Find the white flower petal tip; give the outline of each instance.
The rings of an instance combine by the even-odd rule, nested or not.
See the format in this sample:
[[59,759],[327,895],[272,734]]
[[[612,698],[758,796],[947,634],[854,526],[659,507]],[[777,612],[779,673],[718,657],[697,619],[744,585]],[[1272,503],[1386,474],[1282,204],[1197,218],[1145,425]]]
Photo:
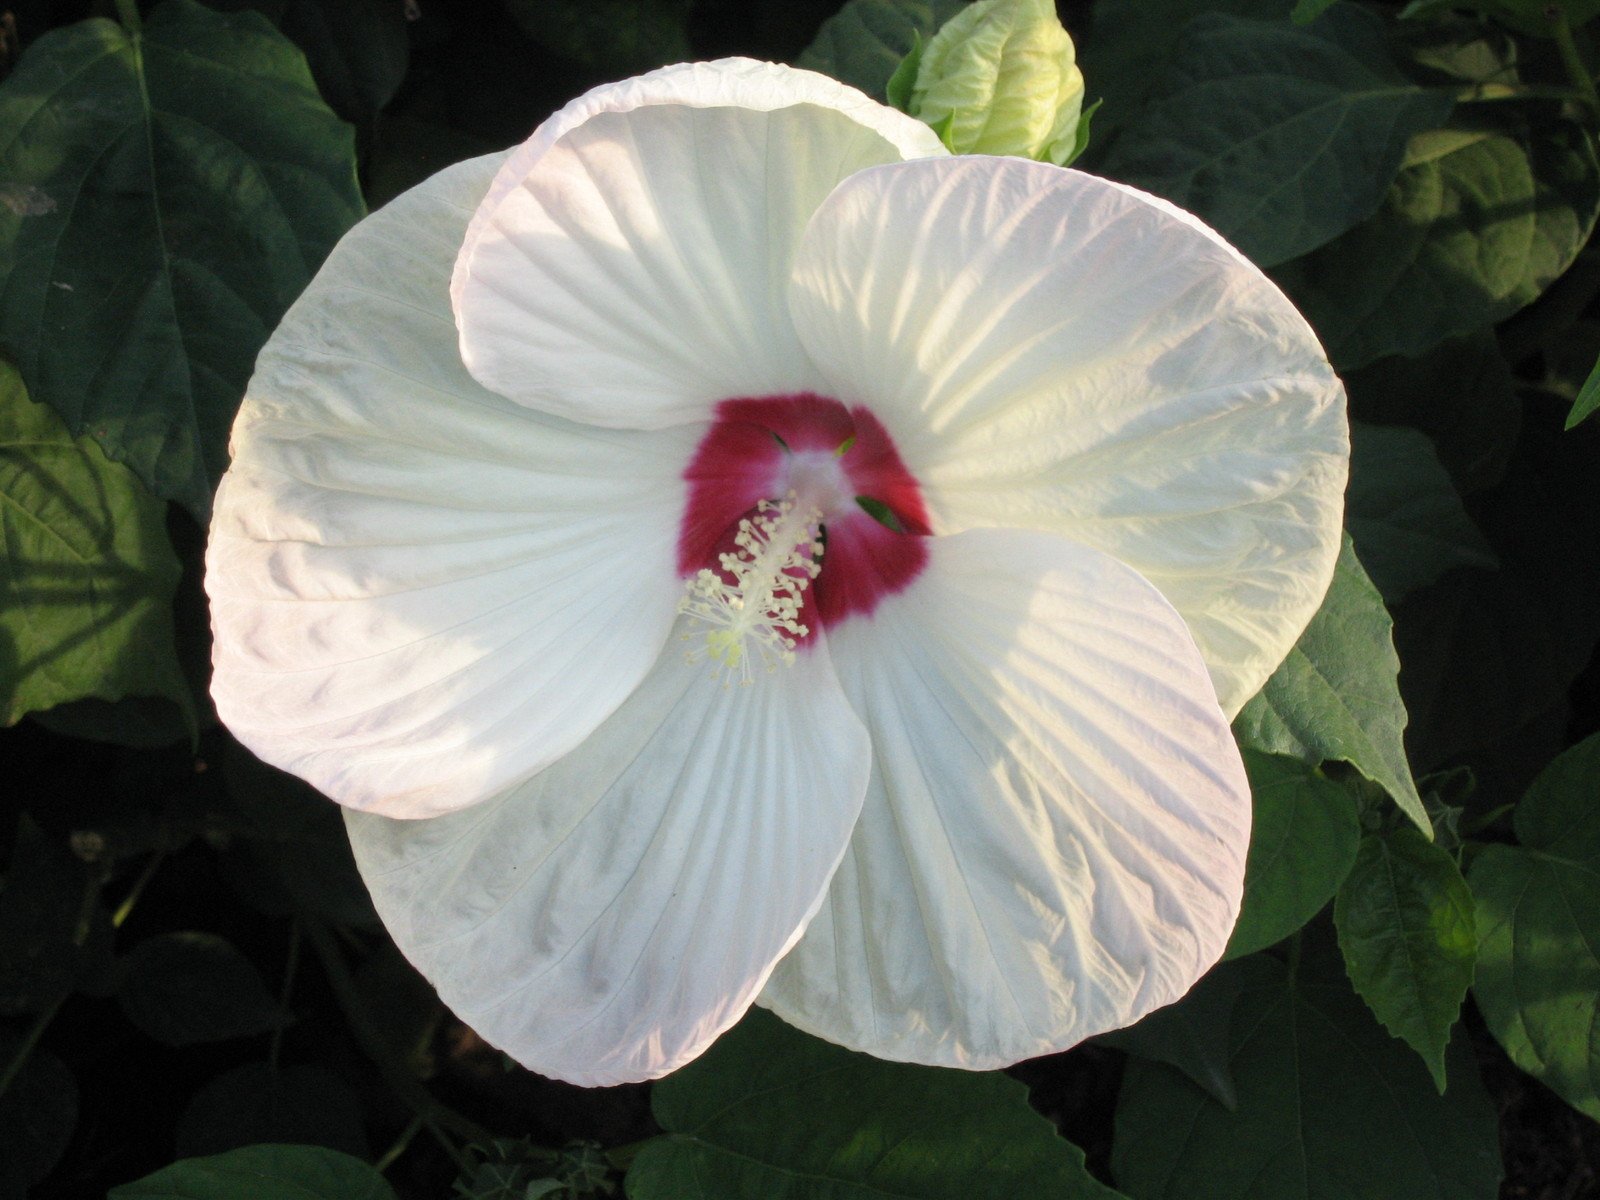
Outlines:
[[814,209],[839,182],[864,166],[947,152],[928,127],[820,74],[767,63],[733,59],[674,66],[590,92],[554,115],[508,158],[470,222],[450,286],[464,363],[483,386],[532,408],[594,425],[651,428],[707,418],[714,402],[733,396],[816,390],[820,379],[792,331],[783,297],[793,249]]
[[1251,818],[1250,795],[1239,754],[1184,622],[1148,582],[1108,556],[1051,535],[1011,530],[981,530],[932,539],[927,572],[868,619],[844,625],[829,638],[840,680],[872,735],[874,770],[860,824],[818,916],[770,981],[760,1003],[806,1031],[882,1058],[988,1070],[1066,1048],[1178,999],[1220,957],[1239,910]]
[[1208,664],[1223,709],[1233,715],[1281,662],[1321,602],[1337,559],[1349,450],[1343,390],[1311,328],[1272,282],[1198,219],[1152,196],[1086,174],[1014,159],[949,158],[868,168],[840,185],[816,213],[798,252],[789,302],[801,340],[834,388],[866,403],[884,423],[923,490],[936,534],[978,527],[1025,527],[1060,533],[1129,563],[1157,586],[1185,618]]
[[483,1037],[538,1073],[592,1087],[655,1078],[691,1060],[740,1017],[821,902],[860,811],[872,755],[864,729],[841,694],[823,645],[814,645],[788,668],[733,688],[671,649],[628,702],[580,748],[534,780],[473,810],[425,822],[398,822],[346,810],[352,845],[379,912],[402,950],[435,985],[444,1001]]
[[626,434],[564,426],[481,389],[459,365],[447,280],[462,233],[499,160],[483,159],[449,169],[365,220],[344,239],[263,350],[232,436],[233,463],[217,495],[205,575],[215,636],[213,696],[224,723],[258,757],[301,776],[340,803],[397,817],[426,817],[474,803],[536,772],[583,741],[648,672],[666,640],[681,592],[672,555],[683,488],[679,473],[693,441],[678,431]]

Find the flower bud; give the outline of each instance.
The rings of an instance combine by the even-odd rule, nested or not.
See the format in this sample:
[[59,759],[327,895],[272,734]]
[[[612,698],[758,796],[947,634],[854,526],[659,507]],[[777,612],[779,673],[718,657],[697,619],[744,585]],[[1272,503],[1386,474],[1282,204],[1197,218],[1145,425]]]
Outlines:
[[1020,156],[1062,164],[1075,155],[1085,82],[1076,64],[1073,42],[1058,20],[1052,0],[979,0],[942,26],[921,52],[905,110],[937,129],[953,152]]

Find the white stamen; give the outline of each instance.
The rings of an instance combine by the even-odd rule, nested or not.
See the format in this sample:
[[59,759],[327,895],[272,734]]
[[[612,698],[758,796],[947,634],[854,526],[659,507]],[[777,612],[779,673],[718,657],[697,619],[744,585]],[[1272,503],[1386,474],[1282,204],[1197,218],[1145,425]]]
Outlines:
[[[793,491],[780,502],[761,501],[755,517],[741,520],[733,552],[720,555],[721,572],[703,569],[686,581],[687,595],[680,601],[679,611],[707,624],[703,646],[685,655],[690,664],[709,656],[715,674],[726,672],[725,685],[730,685],[736,672],[742,686],[751,683],[753,659],[770,672],[794,662],[797,641],[809,631],[799,620],[805,590],[820,571],[823,546],[817,534],[822,513],[812,505],[800,509]],[[681,640],[694,641],[695,634],[685,633]]]

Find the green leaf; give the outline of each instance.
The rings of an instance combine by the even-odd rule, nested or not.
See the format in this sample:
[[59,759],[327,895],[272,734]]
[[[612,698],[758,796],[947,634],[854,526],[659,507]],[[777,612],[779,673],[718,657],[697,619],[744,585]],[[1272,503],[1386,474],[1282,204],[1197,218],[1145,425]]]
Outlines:
[[[31,1186],[46,1178],[69,1144],[78,1117],[79,1101],[78,1085],[72,1073],[53,1053],[35,1045],[0,1099],[0,1146],[6,1151],[0,1155],[0,1197],[24,1197]],[[0,1034],[0,1067],[10,1063],[22,1044],[19,1038]]]
[[1273,266],[1317,248],[1374,213],[1401,164],[1410,136],[1441,124],[1453,107],[1449,94],[1407,82],[1390,60],[1381,20],[1366,11],[1343,5],[1308,27],[1208,13],[1187,24],[1152,103],[1122,131],[1101,165],[1105,174],[1159,194],[1202,217],[1260,266]]
[[172,1047],[222,1040],[262,1033],[280,1024],[281,1017],[275,1000],[267,991],[257,968],[224,938],[200,932],[174,932],[147,939],[136,946],[125,959],[118,997],[125,1016],[144,1033]]
[[215,1154],[258,1143],[318,1145],[363,1158],[369,1153],[360,1106],[350,1086],[325,1067],[307,1064],[276,1067],[264,1062],[251,1062],[216,1076],[194,1095],[177,1122],[175,1140],[178,1157],[189,1158]]
[[1297,0],[1290,19],[1299,24],[1308,24],[1315,20],[1330,8],[1338,0]]
[[1595,366],[1585,380],[1566,419],[1564,429],[1571,430],[1600,408],[1600,361]]
[[799,57],[796,65],[828,75],[881,100],[886,99],[888,82],[921,37],[924,41],[965,7],[965,0],[849,0],[838,13],[824,22],[814,40]]
[[1445,339],[1502,320],[1531,302],[1568,266],[1588,239],[1600,207],[1600,170],[1589,135],[1576,125],[1561,123],[1541,130],[1440,130],[1413,138],[1406,163],[1372,218],[1314,254],[1278,269],[1273,275],[1316,328],[1336,366],[1346,371],[1391,354],[1418,355]]
[[90,433],[112,459],[127,463],[157,496],[179,500],[204,522],[214,485],[227,463],[226,437],[260,346],[339,236],[361,213],[350,131],[322,104],[299,51],[255,13],[217,14],[188,0],[166,0],[134,35],[106,20],[85,21],[40,37],[0,88],[0,174],[8,194],[0,209],[0,343],[11,351],[35,399],[50,404],[75,433]]
[[0,725],[11,725],[27,713],[86,698],[113,701],[129,695],[164,697],[192,718],[191,702],[175,655],[172,604],[181,569],[164,527],[165,506],[147,493],[130,470],[108,461],[90,438],[74,439],[50,409],[30,401],[14,368],[0,360]]
[[1244,761],[1251,784],[1253,817],[1242,910],[1225,953],[1226,958],[1235,958],[1275,944],[1302,927],[1331,899],[1355,860],[1360,834],[1357,806],[1347,789],[1327,779],[1317,767],[1299,759],[1245,750]]
[[1347,501],[1346,523],[1363,564],[1387,604],[1395,604],[1418,587],[1425,586],[1458,566],[1493,568],[1499,564],[1496,557],[1468,515],[1428,436],[1412,428],[1351,423],[1351,467]]
[[[1552,28],[1548,15],[1551,5],[1550,0],[1413,0],[1399,15],[1404,19],[1426,18],[1453,9],[1466,9],[1494,17],[1509,27],[1523,34],[1550,36]],[[1570,24],[1575,28],[1600,15],[1600,0],[1561,0],[1560,7],[1565,10]]]
[[1112,1173],[1133,1200],[1416,1200],[1421,1196],[1453,1200],[1496,1200],[1500,1173],[1495,1116],[1464,1038],[1451,1047],[1451,1091],[1438,1097],[1420,1061],[1383,1032],[1341,978],[1294,978],[1275,960],[1259,956],[1221,967],[1244,977],[1231,1022],[1230,1063],[1239,1098],[1232,1112],[1169,1067],[1131,1061],[1118,1099]]
[[1133,1026],[1097,1037],[1096,1041],[1148,1061],[1165,1063],[1175,1067],[1229,1111],[1237,1106],[1237,1095],[1231,1068],[1230,1031],[1232,1015],[1244,976],[1234,970],[1213,970],[1191,989],[1181,1000],[1150,1013]]
[[1490,845],[1479,851],[1467,876],[1478,907],[1478,963],[1473,992],[1487,1025],[1513,1061],[1585,1114],[1600,1119],[1600,925],[1600,737],[1596,734],[1559,756],[1539,775],[1515,811],[1513,821],[1521,846]]
[[1445,1050],[1472,976],[1476,950],[1473,898],[1453,858],[1408,825],[1389,833],[1363,837],[1353,869],[1339,890],[1333,913],[1350,980],[1384,1026],[1421,1054],[1441,1094],[1445,1089]]
[[1399,663],[1392,642],[1393,623],[1346,536],[1326,598],[1286,660],[1236,718],[1235,732],[1244,747],[1291,756],[1316,765],[1329,760],[1349,762],[1361,775],[1381,787],[1426,834],[1432,831],[1408,765],[1402,736],[1408,717],[1397,686]]
[[909,113],[913,88],[926,44],[920,33],[914,30],[912,46],[889,79],[885,88],[885,99],[888,104],[900,111]]
[[1093,119],[1103,104],[1103,100],[1098,99],[1084,107],[1075,127],[1073,144],[1060,165],[1071,166],[1086,152],[1091,142],[1091,126]]
[[107,1200],[278,1200],[397,1200],[394,1191],[375,1169],[348,1155],[321,1147],[289,1145],[261,1145],[246,1147],[220,1155],[179,1161],[138,1181],[112,1188]]
[[651,1098],[655,1117],[667,1134],[646,1144],[628,1172],[629,1200],[682,1200],[686,1196],[837,1200],[883,1196],[948,1200],[1075,1200],[1115,1200],[1116,1193],[1093,1180],[1083,1166],[1083,1154],[1029,1107],[1024,1086],[998,1073],[974,1073],[881,1061],[808,1037],[761,1010],[753,1010],[698,1060],[656,1084]]
[[686,27],[692,0],[504,0],[507,10],[529,37],[549,51],[612,77],[636,73],[692,57]]

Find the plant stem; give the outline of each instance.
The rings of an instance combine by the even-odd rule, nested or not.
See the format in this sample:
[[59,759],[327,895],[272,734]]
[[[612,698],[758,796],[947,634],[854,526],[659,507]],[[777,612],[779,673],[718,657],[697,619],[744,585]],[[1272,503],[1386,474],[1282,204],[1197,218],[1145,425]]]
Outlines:
[[283,1030],[287,1021],[288,1006],[297,970],[301,944],[301,932],[298,920],[292,919],[283,980],[278,1007],[278,1019],[271,1033],[268,1058],[270,1072],[275,1074],[278,1068]]
[[420,1115],[414,1116],[393,1144],[374,1164],[374,1168],[380,1173],[386,1171],[408,1148],[415,1136],[424,1126],[424,1119]]
[[1591,120],[1600,118],[1600,94],[1577,49],[1570,20],[1562,3],[1552,3],[1546,6],[1545,13],[1550,23],[1557,50],[1566,71],[1574,87],[1582,96],[1589,109]]
[[303,913],[300,918],[306,936],[319,957],[339,1005],[359,1044],[378,1069],[390,1089],[407,1104],[463,1170],[470,1166],[445,1130],[470,1142],[489,1142],[493,1136],[475,1122],[438,1101],[409,1071],[396,1055],[391,1044],[365,1011],[353,978],[332,933],[318,918]]
[[154,852],[131,887],[126,897],[111,917],[111,923],[114,929],[120,929],[131,913],[149,882],[165,859],[166,851],[162,849]]
[[142,30],[142,22],[137,5],[137,0],[115,0],[115,7],[119,21],[129,33],[137,35]]

